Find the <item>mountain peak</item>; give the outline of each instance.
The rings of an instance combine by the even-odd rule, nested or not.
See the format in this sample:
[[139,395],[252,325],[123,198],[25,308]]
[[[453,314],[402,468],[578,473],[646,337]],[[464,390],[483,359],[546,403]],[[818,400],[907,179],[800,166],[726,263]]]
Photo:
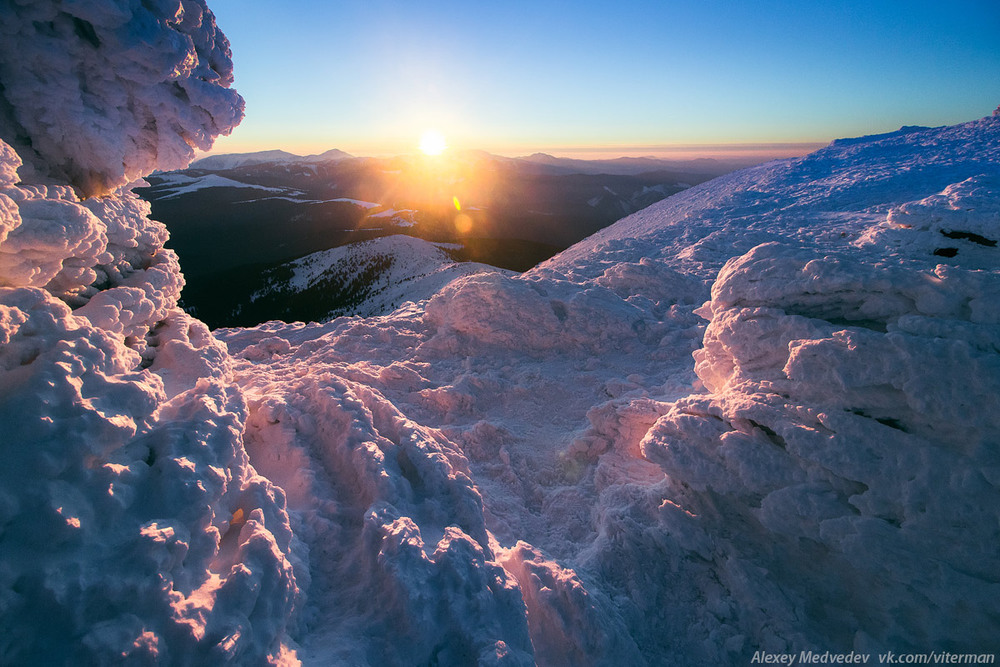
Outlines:
[[305,158],[300,158],[304,161],[333,161],[353,158],[354,156],[342,150],[334,148],[319,154],[306,156]]

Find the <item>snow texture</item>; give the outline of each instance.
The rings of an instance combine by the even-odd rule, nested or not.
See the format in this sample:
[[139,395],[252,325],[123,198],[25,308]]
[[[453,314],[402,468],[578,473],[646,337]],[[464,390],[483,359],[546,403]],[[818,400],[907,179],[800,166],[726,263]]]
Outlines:
[[[182,280],[163,228],[127,188],[80,200],[189,155],[183,147],[230,127],[241,111],[228,82],[225,43],[202,4],[108,2],[9,5],[0,54],[4,81],[0,156],[0,664],[45,664],[699,665],[748,664],[754,651],[1000,652],[1000,219],[1000,117],[837,142],[807,157],[763,165],[686,190],[622,221],[523,275],[483,270],[422,292],[387,315],[214,331],[175,308]],[[307,284],[323,262],[316,256],[298,267],[295,279]]]
[[188,165],[197,150],[209,150],[216,135],[229,133],[243,117],[243,100],[229,87],[233,79],[229,45],[203,0],[109,1],[24,2],[4,0],[0,28],[0,135],[29,165],[21,174],[24,180],[70,183],[83,195],[104,194],[157,169],[170,170]]

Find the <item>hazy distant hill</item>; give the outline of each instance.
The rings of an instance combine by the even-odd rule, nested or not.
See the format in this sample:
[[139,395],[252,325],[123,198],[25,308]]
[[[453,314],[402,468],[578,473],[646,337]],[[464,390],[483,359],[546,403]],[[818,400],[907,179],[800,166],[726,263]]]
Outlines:
[[741,160],[720,160],[712,158],[701,158],[690,160],[668,160],[649,157],[624,157],[611,159],[589,160],[556,157],[543,153],[536,153],[519,159],[524,161],[547,166],[556,171],[564,173],[632,175],[661,171],[677,172],[682,171],[719,175],[760,161],[751,159]]
[[729,169],[729,165],[710,160],[682,163],[646,158],[595,161],[571,160],[537,155],[526,158],[505,158],[478,151],[465,151],[446,158],[400,157],[383,159],[356,158],[336,149],[318,155],[298,156],[282,151],[210,156],[195,162],[188,169],[150,175],[150,187],[137,191],[152,204],[154,218],[165,223],[170,231],[170,246],[177,250],[187,281],[182,303],[211,325],[252,324],[274,317],[305,319],[319,317],[317,308],[305,307],[296,312],[267,312],[263,307],[241,308],[239,302],[259,287],[260,274],[312,253],[398,234],[453,245],[452,256],[517,271],[525,270],[616,220]]

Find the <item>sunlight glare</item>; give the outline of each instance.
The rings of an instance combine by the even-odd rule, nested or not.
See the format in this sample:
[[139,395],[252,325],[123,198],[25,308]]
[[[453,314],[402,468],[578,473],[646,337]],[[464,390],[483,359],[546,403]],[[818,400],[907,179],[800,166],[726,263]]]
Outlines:
[[429,156],[434,156],[439,155],[446,150],[447,144],[442,134],[435,130],[426,130],[421,137],[419,148],[421,152]]

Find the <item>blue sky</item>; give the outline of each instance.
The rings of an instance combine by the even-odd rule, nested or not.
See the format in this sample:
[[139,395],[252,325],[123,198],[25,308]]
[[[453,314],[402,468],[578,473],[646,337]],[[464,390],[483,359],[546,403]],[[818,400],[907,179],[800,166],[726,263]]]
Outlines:
[[587,2],[519,1],[465,3],[441,1],[351,0],[208,0],[233,47],[237,88],[247,101],[247,117],[233,135],[217,142],[216,153],[280,148],[300,154],[336,147],[358,155],[411,152],[425,129],[437,128],[453,147],[480,148],[506,154],[603,147],[626,154],[643,154],[660,145],[808,142],[893,130],[902,125],[947,125],[987,115],[1000,103],[1000,4],[997,0],[909,1],[767,0],[724,2],[716,0]]

